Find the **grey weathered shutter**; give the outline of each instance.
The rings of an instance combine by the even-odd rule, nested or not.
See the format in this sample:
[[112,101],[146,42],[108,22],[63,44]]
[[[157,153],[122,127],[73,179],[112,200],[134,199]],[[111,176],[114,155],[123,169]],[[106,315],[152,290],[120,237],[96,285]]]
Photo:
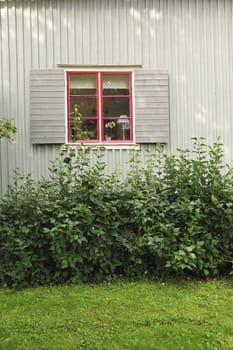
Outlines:
[[169,143],[169,94],[168,73],[163,70],[146,70],[140,69],[135,71],[135,127],[136,143]]
[[65,83],[64,70],[60,69],[54,69],[46,70],[36,69],[31,71],[30,90],[30,103],[31,125],[31,140],[33,144],[48,144],[65,143]]

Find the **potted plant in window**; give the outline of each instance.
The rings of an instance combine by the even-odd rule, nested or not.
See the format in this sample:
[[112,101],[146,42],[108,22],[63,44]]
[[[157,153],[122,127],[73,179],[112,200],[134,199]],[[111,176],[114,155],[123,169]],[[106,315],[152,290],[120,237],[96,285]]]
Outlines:
[[111,140],[113,135],[113,130],[116,126],[116,123],[113,121],[111,121],[105,124],[105,139],[107,140]]
[[71,124],[72,128],[72,142],[76,142],[78,140],[87,140],[91,139],[94,135],[94,132],[90,130],[84,130],[83,126],[82,115],[79,109],[79,105],[75,104],[74,106],[74,110],[71,114],[73,117]]

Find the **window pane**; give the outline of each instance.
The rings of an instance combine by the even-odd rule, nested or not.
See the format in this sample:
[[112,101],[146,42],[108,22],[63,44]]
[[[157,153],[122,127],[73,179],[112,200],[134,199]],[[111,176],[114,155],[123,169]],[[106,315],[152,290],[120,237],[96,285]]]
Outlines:
[[129,98],[118,98],[114,97],[116,98],[104,98],[104,117],[118,117],[123,114],[129,116]]
[[72,118],[70,121],[70,129],[71,141],[74,142],[81,140],[93,140],[97,139],[97,122],[96,120],[92,120],[80,118]]
[[103,78],[103,94],[106,95],[129,95],[129,76],[127,75],[104,75]]
[[80,113],[82,117],[96,117],[96,112],[97,114],[96,107],[96,98],[88,97],[71,97],[70,100],[70,116],[72,117],[78,110],[78,113]]
[[79,72],[71,72],[67,74],[69,81],[69,89],[67,99],[67,107],[69,115],[68,120],[68,136],[72,143],[88,141],[99,142],[111,140],[113,142],[133,141],[133,136],[131,128],[131,120],[132,116],[131,105],[131,74],[127,72],[118,72],[114,73],[100,72],[96,73],[90,72],[83,74]]
[[77,74],[75,75],[71,75],[70,78],[70,94],[73,95],[95,95],[96,93],[96,75],[90,74]]
[[117,141],[124,140],[130,140],[130,123],[129,119],[125,114],[120,117],[121,118],[104,120],[104,139],[107,140],[119,140]]

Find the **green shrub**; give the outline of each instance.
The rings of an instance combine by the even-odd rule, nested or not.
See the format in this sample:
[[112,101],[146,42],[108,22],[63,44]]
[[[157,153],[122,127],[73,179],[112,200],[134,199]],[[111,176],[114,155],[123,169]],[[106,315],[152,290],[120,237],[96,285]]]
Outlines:
[[160,167],[155,166],[154,171],[149,170],[148,180],[143,187],[149,190],[142,203],[143,210],[139,210],[141,231],[147,236],[147,243],[152,253],[156,255],[155,262],[160,257],[160,264],[163,269],[180,272],[188,270],[201,275],[217,274],[226,265],[226,261],[232,259],[233,237],[232,231],[233,225],[232,207],[233,203],[232,169],[228,169],[227,173],[222,173],[223,167],[222,162],[223,156],[222,145],[217,142],[210,147],[206,145],[199,139],[194,139],[193,150],[178,150],[178,156],[165,154],[156,159],[158,166],[158,158]]
[[204,144],[202,139],[194,139],[193,150],[179,150],[176,155],[166,154],[161,147],[157,147],[152,154],[148,153],[147,165],[142,167],[140,151],[134,151],[130,163],[130,170],[125,181],[121,182],[117,173],[105,175],[105,164],[102,159],[101,150],[96,152],[96,163],[90,164],[90,148],[80,148],[76,150],[65,147],[60,156],[51,166],[51,179],[36,182],[29,176],[23,177],[16,173],[15,180],[0,204],[0,233],[1,237],[0,258],[0,285],[19,287],[72,282],[100,281],[112,279],[120,275],[132,277],[151,276],[162,273],[190,273],[198,276],[217,275],[230,269],[233,247],[233,185],[232,169],[227,166],[223,168],[223,157],[222,146],[218,141],[211,146]]
[[5,138],[9,140],[12,140],[13,136],[16,132],[16,127],[12,125],[9,121],[4,119],[0,119],[0,139],[3,138]]

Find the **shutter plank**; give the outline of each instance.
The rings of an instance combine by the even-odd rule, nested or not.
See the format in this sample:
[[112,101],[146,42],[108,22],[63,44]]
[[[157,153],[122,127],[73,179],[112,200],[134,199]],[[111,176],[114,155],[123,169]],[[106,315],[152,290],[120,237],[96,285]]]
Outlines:
[[31,133],[31,140],[33,144],[60,144],[65,143],[65,84],[64,71],[61,69],[55,69],[41,70],[37,69],[31,71],[30,88],[30,97]]
[[152,70],[145,70],[141,69],[135,71],[135,134],[137,143],[169,143],[169,136],[170,132],[169,127],[169,85],[168,74],[166,71]]

